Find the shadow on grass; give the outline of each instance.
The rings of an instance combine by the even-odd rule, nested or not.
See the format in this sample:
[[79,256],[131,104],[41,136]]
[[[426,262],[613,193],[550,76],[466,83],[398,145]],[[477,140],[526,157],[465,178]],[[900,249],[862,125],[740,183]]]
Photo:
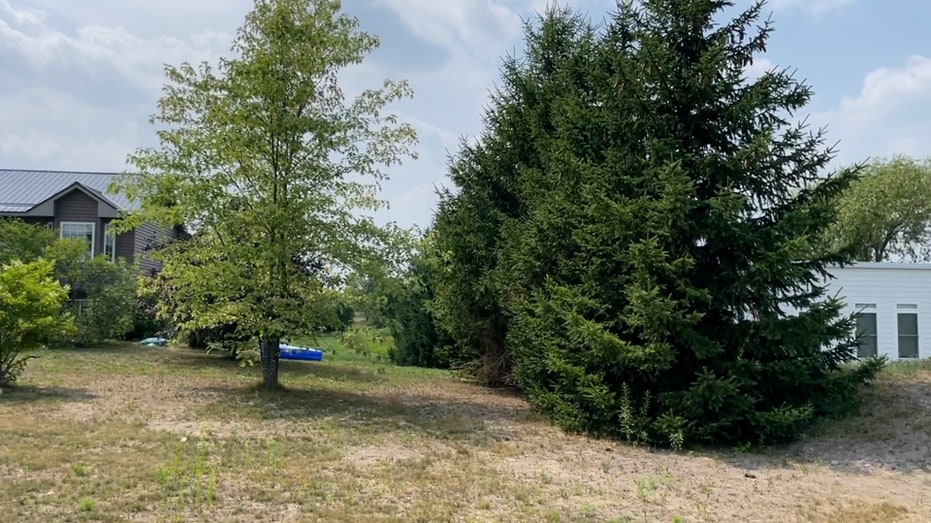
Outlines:
[[[365,384],[374,384],[386,382],[387,378],[373,371],[369,372],[362,368],[355,366],[344,365],[340,363],[280,360],[280,378],[284,381],[300,380],[309,378],[324,379]],[[227,370],[231,373],[238,373],[242,372],[255,373],[256,379],[260,379],[260,367],[244,367],[236,360],[223,353],[216,352],[212,353],[189,349],[173,349],[169,352],[175,357],[167,359],[165,365],[190,370]]]
[[220,402],[222,409],[216,404],[206,407],[204,412],[207,416],[220,412],[235,419],[250,419],[255,421],[288,422],[316,421],[333,423],[339,429],[346,429],[355,434],[370,435],[394,433],[412,433],[439,439],[483,444],[502,439],[511,439],[510,433],[494,428],[502,420],[515,420],[516,416],[511,409],[477,405],[473,403],[453,400],[437,400],[430,402],[409,402],[392,395],[366,394],[352,391],[321,387],[306,389],[284,388],[268,391],[256,385],[248,387],[204,387],[197,390],[205,393],[225,396]]
[[14,386],[12,387],[4,387],[2,396],[0,396],[0,403],[14,404],[17,403],[28,403],[47,400],[61,400],[77,402],[90,401],[98,397],[87,389],[52,386],[45,387],[35,386]]
[[75,354],[85,353],[86,354],[111,354],[124,355],[128,352],[135,351],[145,351],[157,349],[162,349],[157,347],[142,347],[131,342],[108,342],[90,346],[55,346],[45,349],[52,353]]

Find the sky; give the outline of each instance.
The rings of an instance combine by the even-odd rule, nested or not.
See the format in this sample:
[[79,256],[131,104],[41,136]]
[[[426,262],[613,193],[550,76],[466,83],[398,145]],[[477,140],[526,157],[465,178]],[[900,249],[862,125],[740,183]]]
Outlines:
[[[137,148],[156,144],[149,116],[154,112],[163,82],[163,63],[214,61],[228,53],[232,39],[252,5],[252,0],[0,0],[0,168],[118,172],[126,168],[125,157]],[[931,15],[931,1],[919,0],[770,0],[764,10],[772,13],[775,29],[766,52],[759,56],[752,68],[790,67],[814,89],[815,97],[802,114],[814,127],[827,126],[829,143],[837,142],[837,166],[900,153],[920,157],[931,156],[931,41],[925,35]],[[548,0],[343,0],[344,11],[359,18],[361,29],[379,36],[382,46],[347,77],[347,91],[380,85],[384,78],[407,79],[415,92],[414,99],[393,105],[394,113],[417,128],[419,158],[391,171],[391,180],[384,185],[382,195],[390,204],[377,218],[404,226],[429,226],[435,206],[435,188],[446,185],[447,157],[457,149],[460,138],[473,138],[482,131],[481,110],[498,77],[501,58],[522,48],[522,22],[545,8]],[[615,6],[614,0],[560,0],[560,4],[586,12],[599,21]],[[736,0],[738,8],[750,0]]]

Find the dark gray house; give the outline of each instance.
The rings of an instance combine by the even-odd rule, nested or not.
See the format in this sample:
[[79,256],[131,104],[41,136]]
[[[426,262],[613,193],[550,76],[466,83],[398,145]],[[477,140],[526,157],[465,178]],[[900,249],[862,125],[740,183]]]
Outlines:
[[121,194],[111,195],[107,193],[107,188],[117,173],[17,170],[0,169],[0,217],[16,217],[28,222],[43,224],[57,231],[60,237],[86,240],[88,247],[88,256],[104,255],[114,260],[122,258],[131,263],[139,262],[142,271],[147,272],[158,265],[145,257],[146,249],[174,235],[174,231],[164,231],[153,225],[145,225],[131,232],[115,235],[110,229],[110,222],[124,213],[131,212],[137,207]]

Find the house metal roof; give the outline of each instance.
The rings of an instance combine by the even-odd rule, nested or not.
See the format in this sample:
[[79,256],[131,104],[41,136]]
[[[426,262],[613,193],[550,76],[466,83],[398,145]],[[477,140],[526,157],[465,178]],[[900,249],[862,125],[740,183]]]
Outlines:
[[0,169],[0,212],[11,213],[28,211],[32,207],[43,202],[69,186],[78,183],[97,194],[103,199],[117,205],[121,211],[136,209],[138,205],[129,201],[123,194],[108,194],[107,187],[119,173],[22,170]]
[[852,269],[865,270],[863,269],[878,270],[931,270],[931,263],[899,262],[889,261],[891,262],[857,262],[842,268],[835,267],[835,269]]

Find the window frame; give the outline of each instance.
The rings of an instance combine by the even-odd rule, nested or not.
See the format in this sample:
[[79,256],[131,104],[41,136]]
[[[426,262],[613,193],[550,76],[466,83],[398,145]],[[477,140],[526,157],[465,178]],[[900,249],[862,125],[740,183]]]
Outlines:
[[[116,235],[112,230],[112,226],[111,222],[105,222],[103,230],[103,255],[107,256],[112,262],[116,262]],[[110,251],[108,255],[108,246]]]
[[[920,358],[920,327],[917,309],[916,305],[899,305],[896,319],[897,349],[897,355],[899,359],[916,359]],[[901,319],[906,316],[914,317],[914,322],[915,330],[914,334],[903,334],[902,331]],[[905,338],[914,340],[914,355],[903,355],[903,347],[902,342]],[[903,312],[903,310],[908,310],[908,312]]]
[[91,234],[90,249],[88,258],[92,259],[95,255],[96,231],[96,222],[78,221],[62,221],[59,225],[59,239],[69,239],[73,240],[78,238],[72,238],[70,237],[66,238],[64,233],[66,226],[90,226]]
[[[858,311],[855,315],[855,330],[857,337],[857,359],[866,358],[879,356],[878,333],[878,318],[875,304],[857,304]],[[860,317],[864,318],[868,316],[872,318],[873,334],[866,333],[865,330],[861,330]],[[865,348],[860,339],[864,338],[871,339],[873,355],[863,355],[862,352]]]

